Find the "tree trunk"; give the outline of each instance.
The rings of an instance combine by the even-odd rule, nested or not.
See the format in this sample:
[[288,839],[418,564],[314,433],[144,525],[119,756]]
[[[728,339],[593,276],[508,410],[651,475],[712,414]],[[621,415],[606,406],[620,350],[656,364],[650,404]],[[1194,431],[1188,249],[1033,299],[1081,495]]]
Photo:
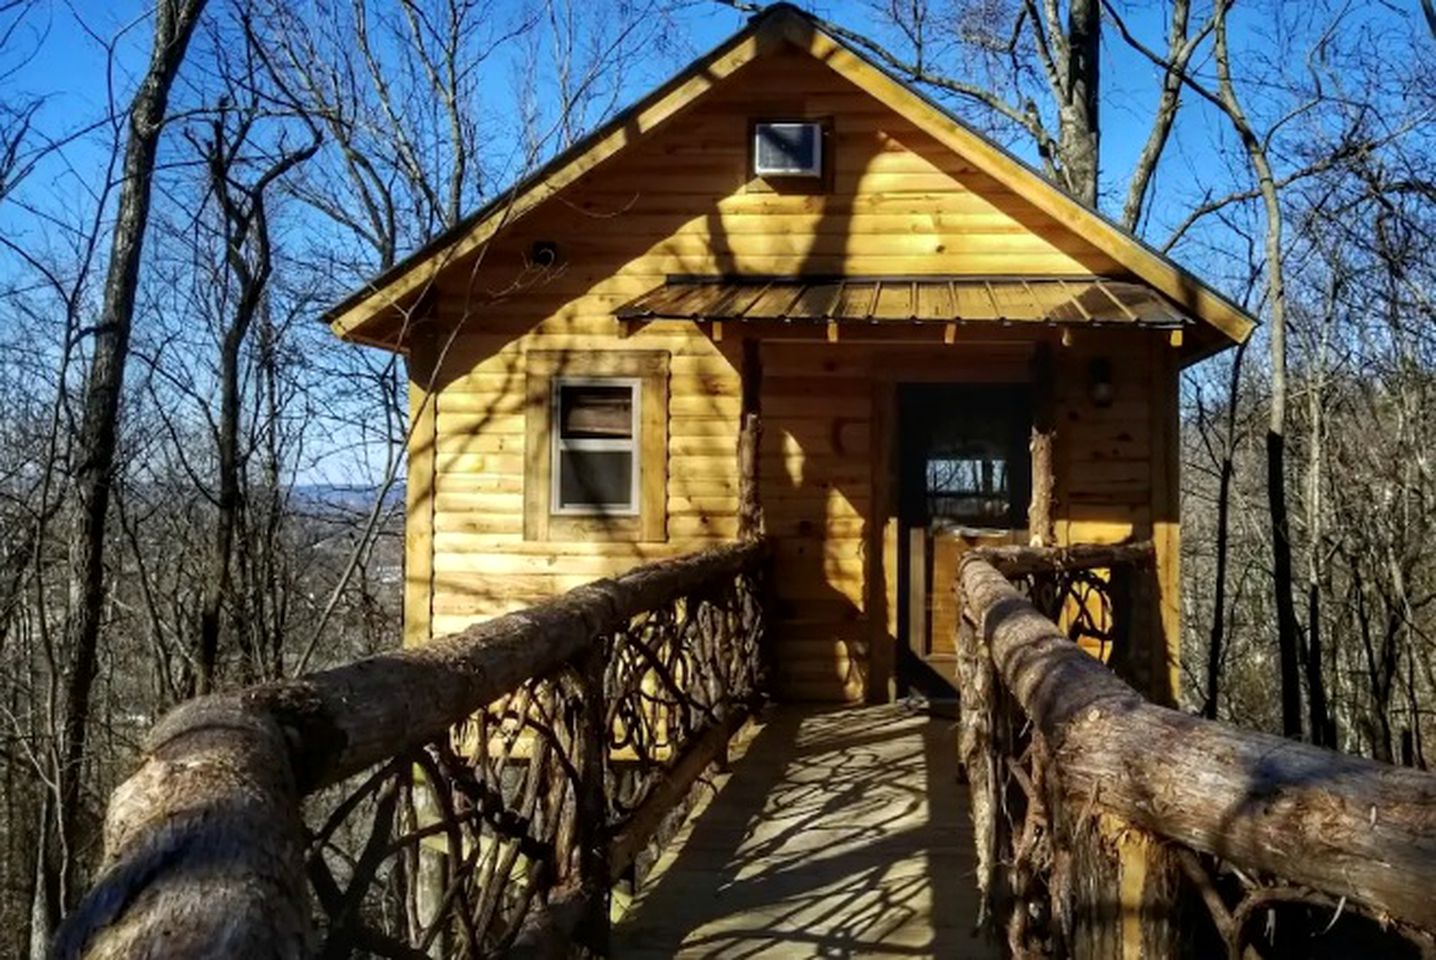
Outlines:
[[[82,775],[91,708],[91,694],[98,663],[98,644],[104,588],[105,533],[123,386],[144,239],[149,215],[152,176],[170,90],[205,0],[162,0],[156,5],[154,39],[149,65],[128,113],[129,134],[101,312],[96,324],[92,364],[87,378],[75,452],[75,492],[79,510],[69,555],[69,607],[65,627],[66,671],[56,778],[59,807],[51,850],[57,855],[51,862],[53,887],[61,901],[48,912],[52,919],[61,913],[68,895],[76,845]],[[32,936],[48,937],[49,931],[32,931]]]
[[226,135],[223,107],[213,125],[213,140],[204,148],[213,192],[224,220],[227,262],[238,292],[233,319],[223,334],[219,358],[221,403],[216,433],[217,474],[216,519],[201,614],[197,662],[197,688],[200,695],[212,691],[218,658],[221,613],[232,592],[232,550],[241,494],[239,452],[241,351],[263,302],[272,267],[271,248],[265,206],[265,192],[279,177],[317,152],[318,142],[296,152],[284,154],[249,187],[237,187],[231,183],[231,164],[247,136],[252,115],[244,117],[232,142]]
[[[1285,489],[1285,453],[1284,412],[1278,412],[1284,404],[1285,382],[1283,373],[1280,384],[1274,369],[1271,424],[1267,435],[1267,496],[1272,534],[1274,600],[1277,616],[1277,632],[1282,720],[1282,731],[1285,736],[1300,739],[1303,733],[1302,701],[1300,675],[1300,640],[1293,593],[1293,572],[1289,517]],[[1285,348],[1276,346],[1277,335],[1273,328],[1273,357]],[[1284,403],[1278,404],[1278,391]]]
[[1237,438],[1236,425],[1241,366],[1248,340],[1237,346],[1228,388],[1226,438],[1219,478],[1215,551],[1213,618],[1210,630],[1205,694],[1202,715],[1209,719],[1217,719],[1220,694],[1222,660],[1225,638],[1227,569],[1229,560],[1231,489],[1235,468],[1234,462]]
[[1098,205],[1100,129],[1099,110],[1100,74],[1100,5],[1098,0],[1070,0],[1067,25],[1064,97],[1059,104],[1059,147],[1063,174],[1070,194],[1093,210]]
[[220,354],[221,405],[217,438],[217,483],[215,525],[201,611],[196,672],[196,692],[202,695],[213,690],[218,657],[221,613],[231,591],[231,558],[239,494],[238,438],[240,407],[238,385],[239,349],[253,313],[246,308],[247,292],[241,296],[240,312],[225,335]]
[[1267,495],[1272,534],[1274,603],[1277,615],[1283,734],[1298,739],[1302,736],[1302,701],[1300,685],[1300,632],[1295,609],[1291,536],[1285,484],[1286,403],[1287,399],[1286,312],[1282,242],[1283,222],[1276,183],[1263,142],[1252,128],[1236,96],[1231,77],[1230,54],[1227,38],[1227,16],[1232,0],[1219,0],[1215,12],[1215,58],[1219,84],[1219,102],[1247,153],[1263,203],[1266,219],[1264,243],[1272,369],[1272,392],[1267,440]]

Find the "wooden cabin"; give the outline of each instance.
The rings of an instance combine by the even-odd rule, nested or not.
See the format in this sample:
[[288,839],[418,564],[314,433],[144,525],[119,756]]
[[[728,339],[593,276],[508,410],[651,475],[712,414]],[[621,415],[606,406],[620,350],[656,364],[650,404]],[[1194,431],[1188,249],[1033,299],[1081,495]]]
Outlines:
[[329,317],[338,336],[407,355],[412,419],[407,488],[406,643],[419,643],[656,558],[679,555],[762,530],[774,543],[776,693],[789,699],[882,700],[913,690],[940,697],[953,667],[953,558],[971,543],[1155,541],[1157,558],[1139,624],[1143,683],[1159,702],[1173,698],[1179,637],[1178,371],[1248,336],[1252,319],[1195,277],[1094,212],[789,6],[756,15],[747,27],[510,191],[336,306]]

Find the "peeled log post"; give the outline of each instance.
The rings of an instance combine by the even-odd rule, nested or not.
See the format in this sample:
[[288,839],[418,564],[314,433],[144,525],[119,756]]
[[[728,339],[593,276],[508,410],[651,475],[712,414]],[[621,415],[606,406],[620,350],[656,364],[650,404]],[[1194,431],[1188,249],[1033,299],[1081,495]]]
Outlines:
[[761,440],[761,423],[758,413],[748,413],[744,417],[739,437],[738,453],[739,475],[739,496],[738,515],[740,540],[750,540],[762,537],[764,521],[759,492],[759,456]]
[[301,678],[187,702],[170,713],[152,732],[139,770],[114,792],[106,819],[104,871],[55,937],[57,958],[296,958],[308,955],[309,915],[300,798],[388,759],[417,750],[527,680],[574,658],[595,639],[642,613],[711,583],[755,568],[767,551],[762,540],[652,564],[416,648],[383,654]]
[[1032,547],[1047,547],[1054,542],[1053,508],[1055,479],[1055,413],[1054,392],[1055,366],[1051,344],[1039,343],[1030,364],[1033,389],[1033,420],[1029,444],[1031,476],[1031,490],[1028,518],[1030,540]]
[[1195,717],[1149,703],[1096,660],[1077,649],[989,563],[969,553],[961,562],[959,581],[1002,681],[1048,741],[1067,801],[1113,814],[1144,830],[1225,859],[1245,869],[1266,872],[1356,902],[1376,913],[1430,932],[1436,926],[1436,775],[1390,766]]
[[56,935],[52,953],[58,960],[181,957],[261,957],[292,960],[308,956],[309,909],[303,861],[304,842],[299,803],[284,735],[278,724],[237,697],[209,697],[185,703],[170,713],[150,734],[143,766],[113,794],[104,824],[108,866]]

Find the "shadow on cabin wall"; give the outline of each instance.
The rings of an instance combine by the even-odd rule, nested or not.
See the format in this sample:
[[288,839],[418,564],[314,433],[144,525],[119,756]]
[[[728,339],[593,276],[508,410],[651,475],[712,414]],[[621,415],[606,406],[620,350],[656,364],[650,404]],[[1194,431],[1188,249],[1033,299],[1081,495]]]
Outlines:
[[[514,538],[522,530],[525,450],[523,420],[528,378],[525,337],[543,335],[532,347],[559,354],[554,377],[571,372],[565,356],[588,357],[595,349],[646,350],[670,348],[674,324],[654,337],[637,330],[631,339],[619,341],[619,326],[608,312],[637,293],[632,284],[647,279],[648,264],[684,255],[665,240],[739,186],[737,165],[727,177],[709,175],[677,204],[669,194],[644,191],[644,171],[672,167],[669,133],[630,148],[612,167],[600,169],[499,235],[481,254],[481,260],[454,263],[438,281],[438,321],[434,340],[450,342],[434,377],[438,429],[435,480],[429,494],[410,492],[410,517],[432,512],[441,539],[446,532]],[[445,557],[440,547],[433,578],[435,617],[488,616],[528,605],[559,593],[586,577],[533,571],[544,566],[542,551],[524,550],[513,571],[482,578],[463,574],[463,559]],[[528,254],[536,239],[556,242],[560,260],[549,268],[529,263]],[[702,409],[703,398],[684,394],[685,417],[722,417],[722,398],[714,393],[709,410]],[[621,556],[631,543],[631,563],[663,552],[662,547],[615,537],[613,551]],[[717,523],[712,531],[690,530],[687,535],[723,540],[733,531]],[[488,545],[471,551],[498,558],[514,548]],[[607,541],[605,518],[595,517],[592,541]],[[430,580],[420,569],[411,588],[424,592]],[[736,375],[737,362],[728,349],[720,350]],[[701,272],[697,262],[688,270],[679,265],[663,272]],[[630,126],[623,135],[641,140],[640,131]],[[670,471],[670,494],[676,482]]]
[[[525,394],[525,363],[512,343],[533,332],[560,332],[594,336],[619,349],[664,348],[679,324],[660,324],[617,342],[619,326],[607,313],[664,274],[792,274],[879,273],[870,242],[854,250],[853,191],[884,151],[909,151],[978,193],[991,191],[991,181],[955,166],[950,151],[891,114],[876,122],[881,106],[851,124],[824,94],[790,93],[811,61],[767,59],[746,66],[672,127],[625,152],[611,167],[597,170],[493,243],[480,267],[457,263],[440,282],[439,330],[460,332],[438,366],[436,485],[439,533],[512,534],[522,523],[524,448],[512,430]],[[816,699],[860,698],[886,682],[868,675],[877,642],[879,670],[890,670],[894,652],[880,535],[896,478],[874,484],[874,457],[888,470],[896,423],[873,421],[878,382],[901,382],[901,371],[872,372],[885,351],[827,343],[820,327],[799,347],[769,341],[763,352],[773,358],[763,384],[764,427],[761,494],[779,555],[776,624],[780,687],[789,696]],[[832,117],[834,145],[833,194],[778,183],[763,195],[748,181],[746,140],[751,117]],[[437,616],[511,609],[559,592],[569,584],[551,574],[526,572],[476,578],[441,556],[435,574]],[[775,209],[818,215],[808,234],[779,224],[762,234],[772,256],[756,257],[751,218],[736,235],[719,201],[735,196],[772,198]],[[933,272],[953,272],[946,238],[963,239],[941,221],[941,203],[897,195],[876,209],[932,214],[932,229],[905,234],[932,239]],[[732,395],[713,383],[685,393],[675,371],[670,392],[671,411],[681,402],[687,417],[729,418]],[[708,346],[737,377],[744,335],[765,336],[763,328],[729,326],[723,341]],[[552,268],[525,267],[524,258],[535,238],[557,241],[561,260]],[[1052,223],[1019,202],[1002,201],[999,209],[1036,233]],[[670,504],[690,480],[682,463],[670,462]],[[410,516],[436,509],[419,489],[410,493]],[[694,221],[702,221],[708,241],[700,256],[690,240]],[[673,192],[674,171],[692,169],[691,186]],[[706,155],[703,146],[727,139],[743,146]],[[710,529],[715,540],[731,536],[731,516]],[[941,333],[929,331],[933,349],[962,350],[962,344],[940,347]],[[784,368],[782,356],[794,353],[811,362]],[[819,87],[847,86],[829,76]],[[1093,260],[1092,272],[1106,271],[1106,262]],[[674,238],[686,227],[689,243]],[[573,349],[592,350],[592,339]]]

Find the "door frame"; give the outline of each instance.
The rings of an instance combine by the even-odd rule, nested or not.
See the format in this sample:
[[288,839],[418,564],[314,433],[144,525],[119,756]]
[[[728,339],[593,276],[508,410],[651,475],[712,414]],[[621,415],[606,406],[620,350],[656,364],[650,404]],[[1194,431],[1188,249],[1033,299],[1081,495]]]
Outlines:
[[[1028,394],[1028,420],[1034,412],[1031,377],[1015,377],[1010,374],[1001,377],[952,379],[948,376],[895,376],[873,383],[873,496],[875,522],[868,550],[876,562],[869,583],[870,610],[875,611],[875,632],[869,680],[869,699],[885,703],[910,693],[910,684],[902,674],[902,660],[916,653],[909,631],[913,616],[910,577],[913,549],[908,539],[908,516],[903,508],[902,454],[908,427],[901,417],[905,387],[957,387],[1023,390]],[[1003,542],[1027,542],[1026,529],[994,530],[994,538]]]
[[1043,336],[991,337],[960,333],[957,342],[917,347],[908,340],[865,345],[874,357],[882,357],[869,368],[871,413],[870,478],[872,501],[865,534],[865,595],[870,627],[867,653],[866,700],[872,703],[889,703],[897,698],[896,673],[897,649],[901,639],[898,629],[898,606],[903,601],[898,580],[897,425],[898,384],[944,383],[968,385],[1032,386],[1032,360]]

